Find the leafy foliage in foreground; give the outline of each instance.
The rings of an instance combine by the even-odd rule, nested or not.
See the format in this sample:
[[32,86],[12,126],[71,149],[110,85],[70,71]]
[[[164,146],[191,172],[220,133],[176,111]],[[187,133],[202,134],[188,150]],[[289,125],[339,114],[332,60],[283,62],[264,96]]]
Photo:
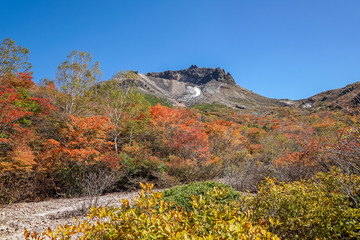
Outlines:
[[280,182],[270,179],[260,187],[257,195],[247,203],[250,209],[252,209],[255,219],[269,219],[267,225],[272,232],[285,239],[358,239],[360,236],[360,209],[356,207],[356,202],[343,190],[347,189],[351,195],[356,194],[358,199],[360,195],[360,178],[355,175],[351,176],[342,174],[336,169],[329,173],[320,173],[312,180],[304,180],[288,183]]
[[[288,183],[278,182],[270,178],[260,186],[257,196],[239,196],[230,188],[225,185],[212,182],[196,183],[167,190],[165,194],[160,192],[152,192],[152,184],[142,185],[143,189],[131,206],[129,200],[123,200],[121,209],[111,207],[92,208],[88,220],[69,226],[61,226],[55,231],[49,229],[43,233],[31,233],[25,230],[26,239],[70,239],[71,235],[84,239],[279,239],[277,235],[284,239],[358,239],[360,235],[360,210],[357,203],[360,198],[360,177],[341,173],[337,168],[328,173],[318,173],[315,178]],[[196,193],[188,198],[189,192]],[[169,201],[169,199],[175,199],[176,203]],[[187,210],[182,206],[189,206]]]
[[164,196],[164,200],[168,202],[173,202],[179,207],[183,208],[188,211],[191,211],[193,206],[191,200],[193,195],[197,196],[201,196],[204,198],[208,197],[207,193],[215,188],[225,189],[229,192],[220,199],[219,198],[219,203],[232,202],[230,201],[238,200],[241,195],[229,186],[224,184],[212,181],[204,181],[206,182],[192,183],[181,186],[174,187],[163,191]]
[[201,196],[192,196],[191,203],[193,211],[187,212],[182,209],[173,209],[172,204],[162,199],[163,195],[161,192],[152,192],[152,184],[142,185],[143,189],[135,200],[132,206],[128,200],[122,200],[122,205],[121,209],[110,207],[92,208],[89,219],[72,226],[61,226],[55,231],[50,230],[41,234],[25,232],[25,239],[44,239],[48,238],[55,239],[68,239],[72,236],[76,235],[82,239],[280,239],[267,231],[261,224],[257,225],[251,221],[251,216],[242,212],[239,202],[234,201],[229,204],[221,204],[218,200],[226,199],[229,192],[226,188],[219,189],[215,187],[212,191],[206,193],[206,197]]

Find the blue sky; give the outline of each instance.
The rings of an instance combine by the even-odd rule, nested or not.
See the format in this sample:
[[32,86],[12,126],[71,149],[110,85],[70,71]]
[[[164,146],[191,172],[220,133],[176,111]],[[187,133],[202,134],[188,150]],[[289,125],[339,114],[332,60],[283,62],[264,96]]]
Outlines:
[[360,1],[356,0],[211,0],[119,0],[85,1],[69,0],[1,0],[0,23],[0,40],[10,37],[18,44],[30,49],[35,80],[42,78],[55,78],[56,67],[64,60],[71,50],[90,51],[100,63],[104,80],[108,79],[116,72],[122,70],[136,70],[143,73],[187,68],[193,64],[203,67],[220,67],[231,73],[239,85],[267,97],[297,99],[306,98],[322,91],[341,87],[360,80]]

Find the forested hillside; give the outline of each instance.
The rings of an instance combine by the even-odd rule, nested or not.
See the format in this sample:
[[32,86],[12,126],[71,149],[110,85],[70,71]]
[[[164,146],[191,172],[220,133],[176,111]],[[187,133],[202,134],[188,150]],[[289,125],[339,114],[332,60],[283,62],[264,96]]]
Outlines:
[[[253,193],[246,196],[219,202],[228,191],[221,188],[213,188],[201,198],[193,199],[191,209],[177,208],[178,213],[175,218],[174,208],[162,201],[162,194],[144,195],[151,190],[151,185],[143,185],[144,191],[132,207],[126,201],[120,214],[114,215],[115,210],[93,209],[91,216],[100,218],[113,217],[117,225],[93,225],[89,223],[60,234],[84,233],[90,239],[106,235],[109,239],[125,237],[131,232],[126,226],[136,219],[139,228],[150,229],[155,231],[132,232],[133,236],[144,236],[151,233],[154,238],[167,239],[171,236],[207,236],[211,239],[233,232],[232,237],[260,236],[265,239],[273,238],[304,239],[327,238],[354,239],[360,236],[359,218],[360,182],[360,126],[359,109],[352,107],[328,111],[311,112],[306,110],[287,107],[270,107],[261,113],[244,112],[215,103],[195,105],[191,108],[173,107],[166,100],[144,94],[136,88],[136,74],[132,71],[121,71],[108,81],[101,82],[100,63],[94,61],[90,53],[74,51],[59,65],[55,80],[44,79],[35,84],[28,59],[29,50],[17,45],[11,39],[4,39],[0,46],[0,203],[7,204],[22,201],[37,201],[53,197],[57,198],[138,189],[140,182],[152,183],[158,187],[170,187],[181,184],[206,180],[219,179],[236,190]],[[149,227],[152,223],[151,216],[159,221],[153,229]],[[125,85],[118,79],[132,79]],[[196,226],[208,226],[199,230]],[[217,233],[211,233],[212,229],[218,229]],[[169,219],[163,222],[163,216]]]

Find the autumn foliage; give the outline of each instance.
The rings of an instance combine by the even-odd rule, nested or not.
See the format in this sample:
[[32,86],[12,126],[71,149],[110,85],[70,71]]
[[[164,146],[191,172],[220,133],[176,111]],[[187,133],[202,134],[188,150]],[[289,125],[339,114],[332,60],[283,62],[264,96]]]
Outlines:
[[47,115],[50,111],[55,109],[50,103],[48,99],[46,99],[31,97],[29,92],[35,87],[31,74],[27,73],[20,73],[17,75],[8,75],[0,76],[1,80],[0,91],[0,147],[2,151],[0,154],[0,159],[3,159],[0,163],[0,171],[21,170],[28,171],[35,163],[35,157],[31,145],[38,137],[35,131],[34,132],[32,122]]
[[[358,173],[359,141],[359,115],[351,113],[321,112],[306,115],[299,112],[287,110],[278,114],[258,116],[233,112],[227,115],[218,116],[203,113],[196,109],[184,108],[172,108],[159,105],[151,106],[142,100],[138,93],[131,91],[131,97],[120,95],[122,101],[136,101],[122,104],[121,114],[115,123],[101,108],[105,101],[94,98],[89,103],[89,109],[101,109],[88,111],[84,114],[69,115],[60,108],[54,107],[63,95],[53,83],[39,86],[34,83],[30,73],[1,75],[0,100],[0,171],[4,182],[9,176],[24,178],[24,182],[45,181],[48,185],[39,187],[40,195],[67,194],[64,186],[76,188],[70,194],[81,193],[80,183],[88,171],[107,171],[122,172],[113,189],[121,190],[136,187],[138,181],[152,181],[161,186],[169,186],[178,183],[224,176],[238,182],[241,189],[256,191],[256,184],[267,176],[272,176],[285,181],[290,181],[310,178],[319,171],[327,171],[334,165],[349,173]],[[12,198],[8,190],[1,198],[6,201]],[[117,111],[114,104],[112,111]],[[21,172],[27,174],[19,176]],[[252,181],[250,185],[245,181]],[[79,183],[69,184],[74,181]]]
[[[109,208],[91,208],[90,220],[40,233],[25,231],[25,239],[67,238],[82,236],[87,239],[135,239],[146,236],[150,239],[221,239],[275,239],[279,236],[286,239],[359,239],[360,195],[360,109],[352,108],[322,111],[285,107],[272,107],[241,110],[214,103],[196,105],[191,108],[150,105],[161,101],[155,101],[137,90],[137,73],[133,71],[121,72],[108,81],[99,83],[101,73],[98,62],[92,62],[91,53],[73,51],[59,67],[56,75],[58,81],[46,79],[35,85],[27,58],[29,51],[6,38],[0,45],[0,51],[10,49],[0,68],[0,204],[57,197],[86,196],[96,197],[105,192],[139,189],[139,182],[152,182],[141,185],[143,189],[131,205],[128,200],[123,200],[121,209]],[[151,190],[153,186],[168,188],[175,185],[190,183],[190,185],[165,191],[165,195]],[[234,188],[218,183],[200,181],[218,179]],[[252,193],[243,196],[234,190]]]
[[[359,110],[311,112],[287,108],[274,108],[260,114],[233,110],[229,108],[221,110],[222,105],[203,105],[194,108],[168,107],[158,104],[152,107],[143,95],[132,86],[122,89],[115,78],[107,84],[94,85],[80,80],[75,77],[78,70],[74,69],[74,78],[62,78],[64,84],[58,89],[52,80],[45,80],[40,84],[35,84],[31,73],[11,71],[0,75],[0,201],[5,202],[56,196],[80,195],[86,192],[82,186],[87,176],[106,173],[116,176],[115,183],[105,191],[127,190],[138,187],[138,181],[150,181],[159,186],[171,186],[175,184],[221,177],[240,190],[258,191],[258,184],[269,176],[288,182],[311,178],[318,172],[328,172],[334,166],[349,174],[360,174],[359,155],[360,137]],[[21,189],[30,189],[27,195],[19,193]]]
[[152,120],[152,124],[156,131],[160,134],[161,138],[158,139],[158,144],[169,149],[171,155],[178,155],[196,164],[206,164],[210,157],[208,136],[205,132],[204,125],[200,120],[199,122],[200,115],[192,112],[190,109],[172,109],[158,104],[150,109],[150,113]]
[[194,239],[223,239],[225,235],[228,239],[280,239],[275,235],[268,231],[261,222],[253,222],[250,215],[246,214],[241,211],[241,203],[234,201],[224,204],[229,193],[226,188],[214,188],[202,196],[191,196],[191,200],[189,203],[193,211],[188,212],[180,208],[175,208],[174,203],[165,201],[161,192],[152,192],[153,184],[142,184],[143,189],[136,198],[132,199],[133,204],[127,199],[121,199],[122,204],[121,208],[107,207],[92,208],[88,219],[73,225],[60,226],[54,230],[49,229],[45,232],[41,233],[31,232],[25,229],[25,239],[70,239],[75,236],[84,239]]

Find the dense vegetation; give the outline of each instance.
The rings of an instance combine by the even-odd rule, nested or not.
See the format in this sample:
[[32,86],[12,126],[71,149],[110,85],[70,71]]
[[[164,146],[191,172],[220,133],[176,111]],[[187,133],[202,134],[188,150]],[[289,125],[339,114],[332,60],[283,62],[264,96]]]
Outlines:
[[224,195],[218,203],[224,203],[230,201],[238,200],[240,198],[240,194],[231,187],[224,184],[212,181],[206,181],[202,182],[196,182],[181,186],[177,186],[163,191],[164,196],[164,200],[168,202],[172,202],[178,207],[180,207],[187,211],[192,211],[191,200],[192,195],[200,196],[200,195],[204,197],[208,196],[206,193],[213,190],[215,188],[225,189],[229,192]]
[[[162,194],[141,195],[133,207],[124,201],[124,212],[118,213],[113,209],[92,209],[93,218],[113,217],[114,225],[95,225],[89,222],[81,226],[74,227],[71,231],[80,232],[95,239],[99,236],[138,236],[148,234],[149,238],[173,236],[206,236],[210,239],[215,239],[228,231],[230,238],[244,236],[262,237],[272,235],[292,239],[336,238],[349,239],[359,237],[360,165],[360,126],[359,109],[314,112],[292,108],[272,108],[256,113],[234,110],[218,104],[204,104],[189,108],[172,107],[164,100],[139,93],[136,88],[136,73],[132,71],[116,73],[110,81],[101,82],[100,66],[89,53],[74,51],[59,65],[55,80],[43,79],[37,85],[33,81],[27,49],[16,45],[8,38],[0,44],[0,201],[4,203],[81,195],[98,195],[108,191],[128,190],[138,188],[139,182],[152,182],[158,187],[169,187],[177,184],[219,178],[236,190],[252,192],[247,197],[221,202],[213,200],[233,192],[221,186],[201,190],[207,197],[181,197],[182,205],[177,200],[176,189],[165,192],[165,196],[181,206],[175,209],[162,200]],[[152,223],[152,214],[157,221],[157,228],[144,232]],[[129,230],[128,224],[138,220],[138,228]],[[194,227],[204,221],[209,221],[203,229]],[[167,215],[171,220],[164,221]]]
[[193,211],[188,212],[181,209],[177,209],[173,210],[172,204],[162,200],[162,193],[157,193],[151,192],[152,185],[146,185],[137,198],[133,200],[133,206],[128,201],[123,199],[121,209],[115,208],[92,208],[88,219],[76,225],[59,227],[56,231],[49,230],[41,234],[25,232],[26,239],[43,239],[47,238],[58,239],[69,239],[73,236],[85,239],[245,239],[280,239],[275,235],[267,231],[266,228],[260,225],[253,226],[251,217],[241,211],[241,206],[240,202],[234,201],[224,204],[219,204],[219,200],[225,199],[228,193],[226,189],[215,188],[214,190],[207,192],[206,197],[197,196],[193,196],[190,203]]
[[49,229],[44,233],[29,232],[25,230],[26,239],[68,239],[74,236],[85,239],[280,239],[279,237],[286,239],[356,239],[360,238],[359,223],[360,212],[348,199],[346,194],[333,190],[342,186],[340,181],[350,181],[345,175],[333,170],[329,175],[321,174],[316,176],[317,181],[297,181],[290,183],[282,183],[277,186],[275,182],[270,179],[260,186],[258,194],[254,196],[239,195],[229,186],[212,182],[197,183],[166,190],[165,193],[151,191],[153,184],[142,185],[143,189],[136,198],[132,200],[132,205],[127,199],[121,200],[122,204],[121,208],[107,207],[90,208],[89,220],[85,220],[74,225],[61,226],[54,230]]

